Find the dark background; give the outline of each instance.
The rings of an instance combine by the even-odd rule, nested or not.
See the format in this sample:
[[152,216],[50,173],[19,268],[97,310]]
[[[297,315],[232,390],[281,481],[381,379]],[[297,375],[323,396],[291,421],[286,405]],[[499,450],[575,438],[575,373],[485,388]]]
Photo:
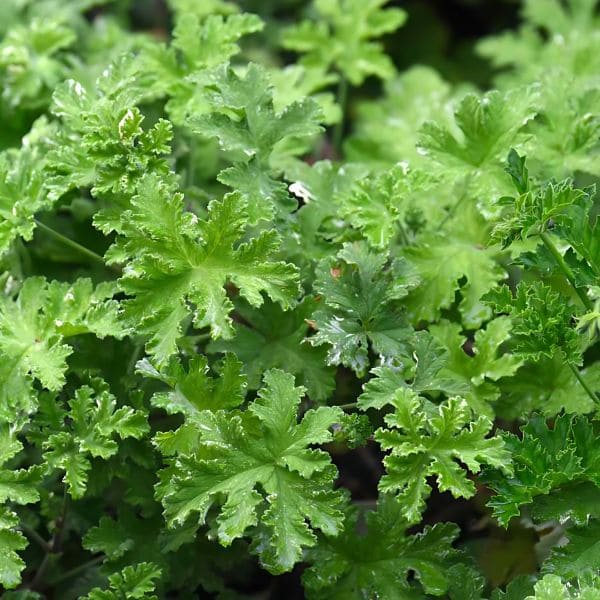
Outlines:
[[[400,70],[417,63],[433,65],[450,81],[472,81],[484,87],[489,85],[491,73],[485,62],[474,55],[473,44],[482,37],[515,27],[519,21],[520,0],[392,0],[388,6],[398,6],[408,11],[409,19],[403,28],[385,40],[387,50]],[[310,0],[237,0],[238,5],[244,10],[258,14],[268,21],[272,20],[293,22],[301,18],[310,6]],[[123,5],[132,18],[134,26],[140,29],[168,29],[169,15],[165,0],[131,0]]]

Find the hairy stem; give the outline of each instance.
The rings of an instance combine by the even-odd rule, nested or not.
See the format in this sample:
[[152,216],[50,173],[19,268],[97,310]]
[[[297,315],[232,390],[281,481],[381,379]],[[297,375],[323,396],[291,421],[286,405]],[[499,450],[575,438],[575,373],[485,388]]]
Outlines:
[[340,408],[345,411],[349,411],[357,409],[357,402],[354,402],[350,403],[338,405],[335,405],[339,408]]
[[549,235],[544,231],[540,236],[545,246],[552,255],[559,268],[577,294],[584,306],[589,311],[593,311],[593,306],[592,302],[588,297],[583,289],[577,286],[574,274],[569,266],[568,266],[560,252]]
[[35,222],[38,227],[58,241],[95,261],[100,263],[104,266],[105,264],[102,256],[65,236],[37,219],[35,219]]
[[580,384],[584,389],[588,395],[595,403],[599,403],[599,399],[597,395],[590,387],[583,377],[578,369],[573,364],[569,363],[569,366],[574,375],[577,379]]

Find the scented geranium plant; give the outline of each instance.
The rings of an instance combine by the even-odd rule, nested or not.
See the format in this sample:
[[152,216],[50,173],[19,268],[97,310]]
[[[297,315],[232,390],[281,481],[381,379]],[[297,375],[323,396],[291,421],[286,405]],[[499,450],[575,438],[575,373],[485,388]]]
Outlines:
[[[102,0],[2,0],[0,14],[0,587],[6,600],[165,598],[292,598],[356,600],[589,600],[600,599],[600,241],[596,181],[600,174],[600,19],[596,0],[523,0],[518,27],[478,39],[468,60],[457,57],[455,67],[401,66],[401,48],[428,26],[422,12],[380,0],[320,0],[284,3],[170,0],[167,4]],[[477,64],[488,77],[468,77]]]

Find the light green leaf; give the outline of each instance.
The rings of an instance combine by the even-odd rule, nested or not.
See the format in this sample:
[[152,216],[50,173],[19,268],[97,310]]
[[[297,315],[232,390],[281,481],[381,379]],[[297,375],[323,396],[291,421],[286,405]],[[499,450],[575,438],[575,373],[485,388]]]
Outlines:
[[[244,413],[219,411],[203,413],[200,422],[201,439],[196,453],[178,457],[164,474],[159,490],[165,509],[167,520],[170,524],[183,524],[192,512],[198,513],[199,522],[203,522],[210,507],[221,497],[227,498],[217,519],[217,536],[222,545],[229,545],[235,539],[251,532],[257,526],[269,532],[263,543],[256,547],[263,563],[272,572],[289,571],[301,556],[303,547],[314,546],[316,538],[309,525],[331,535],[339,533],[343,515],[340,509],[344,494],[332,488],[336,472],[327,454],[309,447],[332,439],[330,427],[341,418],[340,409],[324,407],[308,411],[298,423],[297,411],[304,388],[295,388],[293,376],[273,369],[265,374],[265,386],[259,390],[259,396]],[[259,525],[258,508],[264,511]]]
[[437,408],[418,398],[413,391],[398,394],[395,403],[395,412],[386,415],[384,419],[387,426],[376,431],[375,438],[382,448],[391,452],[384,458],[386,473],[379,482],[380,491],[398,493],[405,519],[412,523],[418,522],[426,500],[431,490],[426,477],[436,476],[439,490],[450,491],[454,497],[471,497],[475,492],[475,485],[466,477],[466,470],[457,461],[465,465],[467,470],[476,473],[486,464],[502,470],[506,473],[510,473],[510,455],[499,436],[488,437],[493,423],[483,416],[474,420],[470,409],[465,401],[459,398],[452,398],[444,402]]
[[264,231],[248,241],[243,240],[248,221],[246,202],[239,193],[229,194],[219,201],[210,202],[207,219],[200,221],[193,213],[183,211],[183,195],[175,190],[173,184],[150,174],[139,183],[138,194],[131,199],[131,209],[122,215],[122,233],[118,246],[129,259],[119,285],[131,297],[124,302],[126,319],[141,333],[149,336],[148,350],[161,367],[176,350],[176,342],[181,334],[181,323],[191,312],[195,327],[210,327],[211,336],[230,338],[234,332],[229,314],[233,307],[224,287],[229,281],[238,288],[242,297],[255,307],[263,303],[262,291],[286,308],[293,303],[298,292],[297,270],[289,263],[274,261],[280,241],[275,230]]

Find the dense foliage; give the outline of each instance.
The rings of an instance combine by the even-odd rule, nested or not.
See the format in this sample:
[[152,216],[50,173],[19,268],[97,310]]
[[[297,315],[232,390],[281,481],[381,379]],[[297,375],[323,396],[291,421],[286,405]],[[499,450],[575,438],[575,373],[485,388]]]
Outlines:
[[600,235],[595,183],[600,174],[600,21],[595,0],[524,0],[518,28],[480,39],[474,50],[493,75],[490,90],[419,64],[401,70],[387,52],[412,25],[410,12],[381,0],[319,0],[287,3],[283,12],[272,2],[170,0],[162,28],[132,28],[128,2],[101,0],[3,0],[0,4],[0,550],[0,586],[6,599],[232,598],[291,597],[301,581],[303,597],[315,599],[589,600],[600,598],[600,353]]

